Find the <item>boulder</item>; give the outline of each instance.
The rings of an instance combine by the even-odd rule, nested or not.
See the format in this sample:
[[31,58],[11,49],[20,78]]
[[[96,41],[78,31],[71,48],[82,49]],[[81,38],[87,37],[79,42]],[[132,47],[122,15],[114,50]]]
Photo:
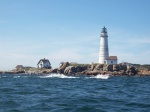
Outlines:
[[137,71],[136,68],[133,66],[127,66],[126,74],[127,73],[129,75],[136,75],[138,73],[138,69]]
[[75,74],[80,73],[86,70],[87,68],[87,66],[70,66],[66,67],[66,69],[64,71],[65,74]]
[[69,62],[62,62],[60,66],[57,71],[57,73],[64,73],[65,68],[68,66],[69,66]]
[[119,65],[120,69],[121,70],[127,71],[125,70],[127,70],[127,66],[125,65]]
[[56,69],[51,70],[51,73],[57,73],[58,68],[54,68]]
[[94,70],[103,70],[103,66],[105,65],[101,64],[97,64]]
[[91,66],[91,70],[93,71],[95,67],[95,65],[93,63]]
[[132,66],[127,66],[127,71],[129,71],[131,67]]
[[121,70],[119,71],[120,75],[126,75],[126,72],[123,70]]
[[118,65],[113,65],[113,71],[120,71],[120,66]]
[[137,71],[136,68],[132,66],[130,69],[130,72],[134,75],[136,75],[138,73],[138,69]]
[[25,73],[25,71],[24,70],[20,70],[20,71],[17,72],[19,73]]
[[119,75],[119,72],[115,71],[114,70],[112,74],[115,75]]
[[103,67],[103,71],[113,71],[113,65],[104,65]]
[[101,71],[97,70],[93,71],[87,71],[83,74],[90,75],[97,75],[103,73]]
[[64,73],[67,74],[71,74],[75,73],[75,67],[73,66],[69,66],[65,68]]

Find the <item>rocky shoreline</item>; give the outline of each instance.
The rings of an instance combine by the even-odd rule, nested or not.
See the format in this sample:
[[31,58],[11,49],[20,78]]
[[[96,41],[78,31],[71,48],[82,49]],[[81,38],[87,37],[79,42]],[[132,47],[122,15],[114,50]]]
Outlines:
[[133,66],[129,66],[121,64],[113,65],[97,64],[81,64],[65,62],[62,62],[58,68],[53,69],[49,69],[41,68],[43,69],[37,68],[32,68],[34,67],[29,68],[15,69],[11,71],[1,71],[0,74],[45,74],[56,73],[68,75],[91,75],[106,74],[110,74],[116,76],[150,76],[150,70],[148,69],[137,69],[137,68]]
[[137,68],[133,66],[129,66],[121,64],[113,65],[97,64],[74,64],[67,62],[65,62],[61,64],[60,67],[52,70],[51,73],[60,73],[68,75],[72,74],[75,75],[90,75],[107,74],[115,75],[124,76],[124,75],[128,76],[143,75],[141,76],[146,75],[150,76],[150,70],[145,71],[145,70],[142,71],[137,69]]

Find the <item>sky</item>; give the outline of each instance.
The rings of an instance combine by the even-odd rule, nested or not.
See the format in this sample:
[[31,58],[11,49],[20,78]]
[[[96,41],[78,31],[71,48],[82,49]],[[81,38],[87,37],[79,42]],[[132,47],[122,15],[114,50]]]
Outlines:
[[53,68],[58,67],[60,62],[65,61],[81,63],[97,63],[99,58],[100,44],[100,35],[101,29],[105,26],[108,32],[109,54],[112,56],[118,56],[118,63],[124,62],[128,62],[136,64],[150,64],[150,21],[150,0],[0,0],[0,70],[9,70],[13,69],[18,65],[37,67],[37,64],[39,60],[44,58],[49,59],[51,63]]

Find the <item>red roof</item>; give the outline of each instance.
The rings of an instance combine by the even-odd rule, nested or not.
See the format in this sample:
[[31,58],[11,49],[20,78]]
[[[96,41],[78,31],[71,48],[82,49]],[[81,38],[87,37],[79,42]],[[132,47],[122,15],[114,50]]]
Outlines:
[[117,60],[117,56],[110,56],[105,60]]

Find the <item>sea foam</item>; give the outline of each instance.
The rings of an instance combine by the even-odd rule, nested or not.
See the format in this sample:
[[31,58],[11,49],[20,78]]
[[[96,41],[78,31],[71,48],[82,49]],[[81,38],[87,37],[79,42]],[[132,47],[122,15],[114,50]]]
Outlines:
[[40,76],[40,78],[78,78],[80,77],[71,76],[67,76],[63,74],[51,74],[44,76]]
[[[82,77],[74,76],[69,76],[62,74],[48,74],[50,75],[38,76],[41,78],[80,78]],[[87,78],[87,79],[91,78],[104,79],[108,79],[109,77],[109,75],[98,75],[94,76],[85,76],[81,78]]]
[[107,75],[103,75],[99,74],[100,75],[93,76],[89,78],[94,78],[103,79],[107,79],[111,76]]

